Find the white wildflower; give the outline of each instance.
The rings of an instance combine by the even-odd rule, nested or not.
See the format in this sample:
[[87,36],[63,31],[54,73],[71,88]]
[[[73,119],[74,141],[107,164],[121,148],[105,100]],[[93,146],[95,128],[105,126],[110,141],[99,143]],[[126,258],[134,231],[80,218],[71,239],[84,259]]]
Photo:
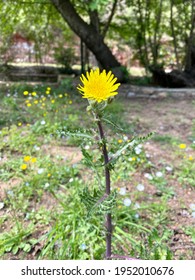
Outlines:
[[159,178],[163,176],[163,173],[159,171],[158,172],[157,171],[155,175],[157,175],[155,176]]
[[80,245],[80,249],[82,250],[86,250],[87,247],[86,244],[85,245],[84,243]]
[[41,168],[37,170],[39,171],[36,173],[41,174],[45,171],[43,170],[45,169]]
[[146,173],[145,172],[144,177],[150,180],[154,179],[152,178],[154,177],[150,174],[148,173]]
[[143,184],[138,184],[136,188],[137,190],[141,192],[142,190],[143,192],[145,188]]
[[121,195],[125,195],[126,193],[126,188],[124,187],[122,188],[120,188],[119,194]]
[[140,204],[139,203],[135,203],[134,208],[135,209],[139,209],[140,208]]
[[130,206],[131,204],[131,200],[129,198],[125,198],[123,201],[123,204],[126,206]]
[[0,210],[4,208],[4,203],[2,202],[0,202]]
[[195,203],[191,203],[190,205],[190,209],[193,211],[195,211]]
[[41,123],[41,125],[45,125],[46,124],[45,120],[42,120]]
[[174,169],[172,167],[168,166],[165,167],[166,171],[170,172]]

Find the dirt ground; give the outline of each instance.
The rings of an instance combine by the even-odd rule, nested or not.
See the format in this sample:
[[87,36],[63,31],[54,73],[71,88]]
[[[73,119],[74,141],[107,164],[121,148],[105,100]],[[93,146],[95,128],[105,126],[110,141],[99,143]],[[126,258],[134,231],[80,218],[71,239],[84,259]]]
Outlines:
[[[134,98],[130,98],[124,101],[128,114],[127,118],[129,122],[136,122],[139,129],[138,133],[146,133],[151,131],[155,131],[157,135],[171,137],[180,141],[180,143],[185,143],[188,147],[193,141],[188,139],[192,134],[192,125],[195,118],[195,100],[191,99],[170,98],[160,99],[140,98],[139,100]],[[170,229],[174,230],[174,235],[170,243],[171,250],[175,252],[175,259],[178,256],[185,255],[185,258],[195,259],[195,244],[192,242],[190,237],[181,229],[186,226],[195,226],[195,218],[191,217],[189,205],[195,202],[195,192],[194,187],[188,186],[187,187],[178,182],[177,178],[168,178],[168,184],[173,186],[175,195],[169,200],[170,214]],[[150,160],[154,165],[156,169],[160,169],[166,163],[167,166],[173,166],[173,174],[179,167],[182,160],[181,155],[176,154],[173,147],[167,143],[150,140],[144,146],[146,151],[150,156]],[[135,181],[141,181],[146,187],[146,191],[151,194],[153,198],[158,196],[155,189],[142,174],[138,173],[133,176]],[[187,148],[187,153],[191,155],[195,160],[195,149]]]

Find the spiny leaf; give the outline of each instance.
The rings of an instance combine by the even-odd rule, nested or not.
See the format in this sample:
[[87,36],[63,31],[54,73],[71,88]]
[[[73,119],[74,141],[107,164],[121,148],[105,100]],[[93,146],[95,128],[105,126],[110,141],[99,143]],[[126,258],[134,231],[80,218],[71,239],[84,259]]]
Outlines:
[[118,158],[122,155],[124,151],[128,149],[130,147],[131,150],[134,150],[135,146],[137,146],[139,144],[144,142],[150,138],[151,138],[154,133],[152,132],[146,135],[147,136],[136,137],[136,136],[129,142],[116,152],[112,158],[110,160],[108,164],[109,167],[112,163],[115,163]]

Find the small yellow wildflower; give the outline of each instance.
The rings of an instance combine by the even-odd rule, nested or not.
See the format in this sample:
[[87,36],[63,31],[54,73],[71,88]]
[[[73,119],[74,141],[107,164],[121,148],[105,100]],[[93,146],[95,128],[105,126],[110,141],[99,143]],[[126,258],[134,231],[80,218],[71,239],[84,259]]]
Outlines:
[[32,92],[32,96],[36,96],[37,95],[36,92]]
[[38,100],[36,100],[35,99],[34,104],[38,104]]
[[120,205],[118,205],[118,209],[121,209],[123,207]]
[[69,104],[72,104],[72,100],[71,101],[70,99]]
[[136,157],[132,157],[132,161],[135,161],[136,159]]
[[186,149],[186,144],[183,144],[183,143],[179,145],[179,148],[182,149]]
[[193,156],[190,155],[189,158],[190,161],[193,160]]
[[51,174],[49,172],[47,176],[50,177],[51,177]]
[[45,117],[47,114],[48,113],[44,113],[43,116]]
[[28,123],[25,125],[28,127],[31,125]]
[[51,101],[52,104],[56,102],[55,101],[53,98]]
[[46,93],[48,96],[50,93],[50,91],[47,90]]
[[50,91],[52,89],[49,87],[47,87],[47,91]]
[[27,99],[25,102],[25,103],[29,103],[31,101]]
[[23,164],[20,166],[21,170],[26,170],[27,168],[27,164]]
[[68,95],[68,93],[65,93],[64,96],[67,97]]
[[46,97],[44,97],[43,96],[42,101],[45,101],[46,99]]
[[29,156],[25,156],[23,160],[26,162],[30,161],[31,157]]
[[20,122],[19,121],[18,126],[22,126],[22,123]]
[[33,105],[31,103],[27,103],[27,106],[30,107]]
[[122,143],[123,141],[124,140],[120,139],[119,138],[118,143]]
[[34,156],[31,160],[32,163],[35,163],[37,160]]
[[45,103],[42,103],[43,108],[45,105]]
[[58,97],[61,98],[64,96],[61,94],[59,94]]
[[28,91],[24,91],[23,93],[24,95],[28,95],[30,93]]
[[83,96],[82,97],[90,100],[94,100],[98,102],[98,103],[108,99],[109,98],[118,94],[116,91],[120,85],[120,83],[114,84],[118,80],[114,76],[110,70],[107,74],[105,70],[104,70],[100,73],[99,67],[95,70],[91,70],[91,71],[86,73],[86,77],[82,74],[83,75],[79,78],[83,84],[83,86],[79,85],[77,88]]

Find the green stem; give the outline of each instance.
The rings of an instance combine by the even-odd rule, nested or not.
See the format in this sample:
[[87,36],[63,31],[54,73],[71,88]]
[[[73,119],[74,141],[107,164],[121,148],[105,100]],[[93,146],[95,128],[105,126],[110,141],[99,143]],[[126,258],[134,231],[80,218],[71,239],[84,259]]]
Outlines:
[[[105,168],[105,172],[106,188],[105,193],[106,195],[110,195],[110,186],[111,188],[110,179],[110,171],[108,165],[109,161],[105,137],[102,125],[100,120],[99,119],[97,123],[98,125],[100,137],[102,141],[102,150],[104,158]],[[107,229],[106,236],[106,259],[110,258],[111,256],[111,247],[112,229],[112,220],[111,213],[107,213],[109,214],[106,214],[106,231]]]

